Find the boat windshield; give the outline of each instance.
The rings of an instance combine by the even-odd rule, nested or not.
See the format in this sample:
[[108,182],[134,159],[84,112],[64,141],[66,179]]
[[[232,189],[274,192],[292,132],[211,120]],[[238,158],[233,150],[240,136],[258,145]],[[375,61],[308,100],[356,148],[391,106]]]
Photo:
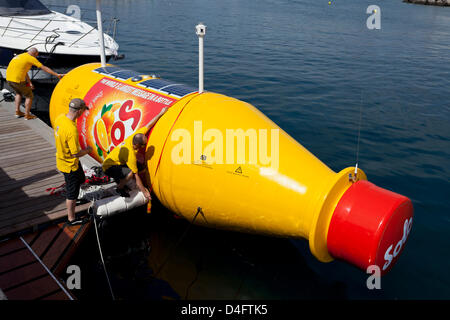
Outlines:
[[0,0],[0,16],[27,16],[48,14],[52,12],[38,0]]

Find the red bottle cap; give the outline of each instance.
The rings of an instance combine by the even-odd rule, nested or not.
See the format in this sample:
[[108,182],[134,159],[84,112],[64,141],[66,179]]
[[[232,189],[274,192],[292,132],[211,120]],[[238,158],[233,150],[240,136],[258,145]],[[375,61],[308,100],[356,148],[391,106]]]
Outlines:
[[404,247],[412,227],[413,209],[411,201],[406,197],[379,187],[367,181],[360,180],[353,184],[343,195],[337,205],[330,222],[327,239],[328,251],[333,257],[344,260],[365,270],[371,265],[376,265],[380,268],[381,274],[387,273],[395,263]]

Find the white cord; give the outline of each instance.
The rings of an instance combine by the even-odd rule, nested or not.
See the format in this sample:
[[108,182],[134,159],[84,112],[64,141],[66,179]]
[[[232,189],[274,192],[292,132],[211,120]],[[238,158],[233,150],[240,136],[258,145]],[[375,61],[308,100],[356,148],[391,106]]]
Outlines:
[[[99,251],[101,259],[101,260],[105,273],[109,287],[110,292],[113,300],[115,300],[115,298],[110,281],[106,267],[103,257],[101,246],[99,238],[97,226],[96,218],[93,213],[92,215],[95,228],[96,235],[98,246]],[[92,202],[93,205],[94,201],[94,199]]]

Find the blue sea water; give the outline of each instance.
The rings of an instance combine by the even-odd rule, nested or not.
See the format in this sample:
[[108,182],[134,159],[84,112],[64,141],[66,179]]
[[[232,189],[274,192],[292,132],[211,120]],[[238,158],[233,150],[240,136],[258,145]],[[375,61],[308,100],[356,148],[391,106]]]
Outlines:
[[[235,97],[254,105],[336,172],[354,164],[358,156],[359,167],[365,171],[369,180],[377,185],[407,196],[413,201],[415,212],[413,228],[407,244],[397,264],[389,274],[382,278],[382,290],[368,290],[366,284],[367,274],[338,261],[327,264],[320,263],[310,254],[305,241],[291,241],[319,281],[342,284],[345,298],[356,299],[450,299],[450,293],[450,133],[450,8],[405,4],[401,0],[377,1],[326,1],[262,0],[254,1],[232,0],[225,1],[213,0],[102,0],[106,14],[120,18],[116,40],[126,57],[118,65],[146,73],[156,73],[167,79],[197,86],[197,39],[194,26],[200,21],[207,25],[205,44],[205,89]],[[381,30],[368,30],[366,8],[374,3],[381,8]],[[294,288],[286,286],[284,295],[271,294],[268,288],[256,283],[251,292],[257,291],[258,284],[267,295],[255,295],[259,297],[296,297]],[[95,7],[95,1],[75,1],[82,9]],[[67,5],[74,1],[50,0],[46,4]],[[359,154],[357,148],[359,125],[360,129]],[[323,297],[329,296],[324,290]]]

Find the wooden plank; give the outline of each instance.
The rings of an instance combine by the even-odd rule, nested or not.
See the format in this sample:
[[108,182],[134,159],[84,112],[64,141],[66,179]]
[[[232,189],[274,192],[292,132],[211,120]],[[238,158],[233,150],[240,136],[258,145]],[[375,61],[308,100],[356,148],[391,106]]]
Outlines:
[[53,155],[52,157],[45,158],[45,161],[40,160],[36,160],[29,162],[23,162],[23,163],[8,167],[2,166],[2,168],[5,172],[6,174],[10,176],[16,172],[19,172],[28,171],[30,168],[34,170],[37,169],[46,168],[50,168],[55,169],[56,167],[56,159]]
[[92,221],[89,221],[88,223],[81,226],[75,226],[67,227],[65,230],[70,232],[73,240],[67,252],[63,256],[59,262],[54,266],[52,270],[55,274],[59,276],[62,272],[66,271],[64,269],[67,265],[81,242],[88,233],[89,230],[92,225]]
[[[48,223],[50,221],[51,221],[67,217],[67,212],[65,206],[64,209],[58,211],[47,213],[46,215],[42,215],[25,221],[21,223],[0,226],[0,238],[25,230],[32,227],[37,226]],[[86,211],[89,207],[91,203],[87,203],[76,206],[75,212],[78,213]]]
[[65,198],[59,195],[51,195],[44,190],[40,190],[42,191],[36,195],[36,197],[19,196],[19,197],[9,199],[5,200],[0,203],[0,212],[5,211],[9,209],[13,211],[18,210],[22,208],[34,208],[34,204],[38,202],[54,202],[58,203],[61,201],[65,201]]
[[[0,123],[0,129],[9,129],[11,126],[22,127],[25,129],[28,129],[26,125],[22,122],[22,123],[18,121],[15,119],[8,119],[1,122]],[[7,130],[10,132],[11,132],[11,130]],[[15,132],[17,132],[16,130]]]
[[28,129],[21,132],[21,134],[17,134],[16,132],[12,132],[0,134],[0,141],[9,140],[12,138],[17,139],[20,141],[22,141],[26,140],[26,138],[33,134],[33,132],[29,127]]
[[53,209],[46,212],[33,212],[28,215],[24,215],[17,219],[5,220],[0,225],[0,237],[5,235],[4,230],[10,228],[16,232],[22,230],[33,228],[33,230],[37,230],[37,225],[33,225],[33,222],[39,221],[39,224],[47,224],[53,220],[62,218],[66,216],[67,212],[65,207],[62,203],[61,205]]
[[62,231],[58,235],[57,239],[56,239],[51,247],[42,259],[45,265],[51,270],[53,270],[56,264],[61,258],[64,253],[67,254],[66,250],[70,245],[74,239],[76,233],[80,228],[82,226],[76,226],[79,228],[73,228],[76,230],[69,230],[73,227],[65,227],[65,223],[58,225],[58,229]]
[[42,296],[57,290],[60,289],[58,285],[53,279],[50,275],[44,277],[34,281],[28,283],[24,285],[11,290],[5,290],[4,292],[9,300],[33,300],[42,297]]
[[0,134],[4,133],[8,133],[13,131],[16,132],[20,132],[28,130],[28,128],[27,127],[23,125],[11,124],[11,125],[0,128]]
[[6,143],[12,141],[16,142],[18,146],[19,145],[24,142],[28,141],[28,139],[42,139],[42,137],[36,136],[38,137],[33,137],[34,133],[32,130],[28,129],[28,130],[21,131],[20,133],[12,132],[0,134],[0,144]]
[[49,223],[49,222],[58,219],[63,218],[68,215],[66,209],[61,210],[45,214],[27,220],[20,223],[11,224],[7,224],[0,226],[0,237],[4,237],[32,228],[38,227],[41,225]]
[[44,176],[44,173],[34,176],[30,178],[27,184],[22,183],[18,182],[12,182],[11,185],[4,185],[0,186],[0,192],[15,192],[23,190],[24,191],[28,189],[33,189],[38,185],[43,186],[44,192],[47,187],[45,186],[57,186],[64,182],[64,177],[60,174],[55,174],[50,172],[47,176]]
[[0,121],[10,121],[14,119],[16,122],[18,119],[20,119],[15,117],[15,113],[12,117],[11,114],[7,113],[0,113]]
[[[64,182],[59,183],[46,186],[37,186],[29,189],[25,190],[19,190],[21,191],[23,196],[25,197],[35,198],[40,196],[51,195],[50,192],[45,190],[48,188],[58,187],[64,184]],[[10,201],[11,199],[15,199],[16,196],[17,198],[17,193],[15,196],[10,193],[8,193],[5,195],[0,197],[0,201]],[[60,194],[53,194],[52,196],[57,197],[61,197],[65,197]],[[59,192],[64,190],[64,186],[60,187],[62,188],[58,188]]]
[[[8,168],[14,167],[16,165],[29,162],[41,160],[44,158],[55,158],[56,151],[47,145],[43,144],[44,148],[39,148],[24,150],[24,149],[15,153],[9,152],[2,160],[1,158],[2,168],[6,171],[8,171],[7,167]],[[56,158],[55,161],[56,163]]]
[[66,208],[65,200],[64,202],[57,202],[45,203],[45,202],[37,204],[36,207],[31,208],[29,207],[21,210],[15,214],[10,212],[8,215],[4,214],[0,211],[0,226],[4,226],[6,224],[18,224],[23,223],[32,218],[36,218],[42,216],[46,216],[50,213],[62,210]]
[[28,181],[29,178],[32,178],[37,175],[41,177],[44,173],[48,176],[53,176],[58,175],[63,176],[56,170],[55,166],[53,166],[49,165],[49,166],[42,168],[35,169],[31,167],[29,171],[24,171],[16,172],[12,174],[8,174],[8,178],[12,180],[18,181],[22,181],[23,186],[24,185],[29,184]]
[[0,192],[3,192],[12,191],[16,189],[19,189],[28,185],[30,185],[34,182],[39,183],[46,182],[50,182],[50,180],[60,180],[61,182],[61,178],[64,182],[64,176],[63,178],[62,174],[56,173],[52,170],[50,170],[45,172],[41,172],[30,177],[25,181],[16,181],[12,180],[11,179],[10,184],[2,183],[0,186]]
[[56,187],[61,185],[64,181],[62,174],[59,174],[39,181],[35,181],[27,185],[16,185],[9,188],[6,187],[0,188],[0,201],[2,198],[2,194],[22,192],[26,193],[29,190],[33,190],[39,187],[43,189],[40,189],[45,191],[48,187]]
[[0,175],[4,181],[0,183],[1,187],[7,186],[6,184],[9,180],[11,183],[15,183],[15,185],[26,185],[30,184],[29,180],[34,181],[38,180],[38,178],[42,178],[59,175],[62,177],[63,175],[56,170],[54,166],[46,166],[48,167],[34,169],[32,168],[28,171],[21,171],[10,174],[8,174],[7,178],[4,174]]
[[0,224],[1,221],[13,219],[34,212],[45,212],[54,207],[58,206],[63,203],[65,203],[65,199],[62,196],[46,195],[44,196],[39,196],[35,198],[31,198],[32,201],[25,201],[12,207],[5,207],[8,205],[3,203],[0,207]]
[[53,146],[47,146],[49,147],[45,147],[38,149],[34,150],[27,150],[22,152],[18,154],[5,154],[7,155],[0,156],[0,160],[2,161],[6,161],[12,159],[10,158],[15,159],[22,157],[26,157],[33,154],[37,153],[37,150],[40,152],[49,151],[47,152],[53,151],[55,150]]
[[46,270],[43,267],[36,259],[35,263],[30,264],[21,268],[15,269],[9,272],[3,273],[5,274],[0,275],[0,288],[5,291],[14,287],[39,277],[41,277],[47,274]]
[[13,167],[17,165],[22,164],[39,161],[45,161],[48,159],[55,159],[55,153],[48,154],[42,155],[35,155],[29,156],[25,158],[20,159],[20,158],[12,160],[8,160],[8,163],[2,163],[2,167],[4,170],[8,170],[8,168]]
[[39,139],[35,138],[30,138],[29,140],[25,141],[18,142],[14,140],[11,140],[6,142],[0,143],[0,149],[1,149],[7,152],[12,155],[15,154],[22,154],[23,151],[33,150],[37,150],[37,151],[41,148],[45,146],[49,146],[49,143],[39,137]]
[[39,235],[39,232],[32,232],[34,233],[29,233],[22,236],[22,239],[25,241],[31,246],[35,240]]
[[33,150],[37,150],[43,146],[53,147],[46,141],[40,137],[30,138],[29,140],[25,141],[18,142],[13,139],[2,143],[0,143],[0,148],[8,152],[8,154],[20,154],[24,151]]
[[58,291],[50,295],[48,295],[42,298],[39,298],[39,300],[53,300],[57,301],[64,300],[70,300],[65,293],[61,290]]
[[43,254],[50,246],[60,230],[57,226],[53,226],[49,228],[46,228],[48,229],[42,231],[31,247],[36,254],[42,259]]
[[[2,242],[1,244],[0,242],[0,256],[2,256],[9,253],[13,251],[17,251],[17,250],[26,248],[22,241],[19,239],[13,239],[11,240]],[[2,288],[1,284],[0,287],[1,288]]]
[[3,163],[4,160],[6,162],[10,160],[15,160],[35,154],[39,154],[44,152],[48,152],[55,151],[54,147],[49,145],[45,143],[43,143],[38,146],[36,146],[32,148],[28,148],[25,150],[9,153],[2,155],[0,155],[0,159]]
[[17,267],[23,266],[32,262],[35,260],[34,256],[27,250],[20,250],[22,251],[17,251],[7,256],[3,256],[0,260],[0,274],[2,273],[10,270]]
[[56,160],[54,155],[47,155],[43,157],[38,159],[23,159],[23,161],[12,165],[6,164],[1,165],[3,170],[4,170],[5,174],[9,175],[14,174],[14,172],[26,171],[32,169],[46,167],[51,167],[56,170]]
[[[23,188],[19,189],[15,192],[11,192],[5,193],[0,196],[0,201],[8,201],[13,200],[19,196],[18,194],[19,192],[21,196],[33,198],[39,196],[50,195],[50,191],[45,191],[49,188],[57,188],[57,186],[60,191],[64,190],[64,180],[60,181],[56,181],[56,183],[41,185],[32,184],[25,189]],[[56,197],[61,195],[55,194],[52,195]]]

